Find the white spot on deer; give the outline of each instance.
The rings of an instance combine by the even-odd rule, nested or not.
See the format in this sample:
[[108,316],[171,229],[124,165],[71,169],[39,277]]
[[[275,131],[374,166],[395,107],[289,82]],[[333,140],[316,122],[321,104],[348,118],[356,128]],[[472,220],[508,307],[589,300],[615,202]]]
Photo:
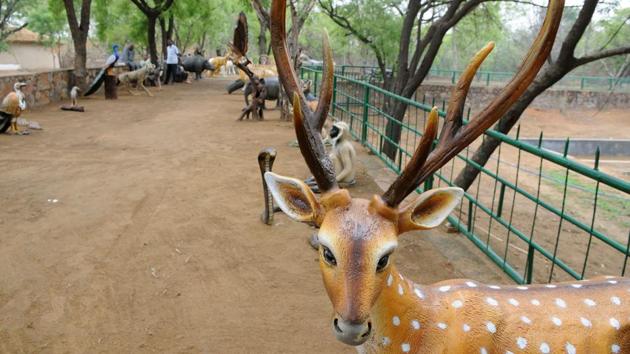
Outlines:
[[400,318],[397,316],[393,316],[392,321],[392,322],[394,326],[399,326],[400,324]]
[[466,284],[468,287],[473,288],[477,287],[477,284],[471,281],[467,281]]
[[398,284],[398,292],[401,296],[402,295],[404,294],[404,290],[402,284]]
[[453,308],[457,309],[462,307],[463,306],[463,302],[460,300],[455,300],[452,304]]
[[391,286],[393,283],[393,278],[391,274],[390,273],[387,279],[387,286],[390,287],[391,287]]
[[480,354],[486,354],[488,353],[486,349],[483,347],[481,348],[480,349]]
[[619,282],[616,280],[608,280],[608,283],[612,284],[616,284]]
[[532,305],[536,306],[540,306],[540,304],[541,304],[539,300],[535,299],[532,299],[531,302]]
[[576,354],[577,351],[576,350],[575,345],[574,347],[571,343],[567,342],[565,346],[565,351],[566,349],[567,354]]
[[614,318],[610,318],[609,322],[611,326],[617,330],[621,329],[620,328],[620,324],[618,320]]
[[463,324],[462,329],[465,332],[469,332],[471,329],[471,327],[467,324]]
[[562,320],[559,318],[555,316],[554,315],[551,319],[553,323],[557,326],[561,326],[562,324]]
[[[577,283],[575,284],[571,284],[572,287],[578,289],[576,288],[581,288],[582,286],[582,284],[577,284]],[[568,342],[567,344],[569,344]]]
[[539,348],[541,353],[546,353],[544,354],[550,353],[550,348],[548,344],[544,342],[541,344]]
[[525,349],[527,346],[528,341],[524,338],[522,337],[518,337],[516,342],[518,347],[521,349]]
[[517,306],[519,306],[519,303],[516,299],[512,298],[511,298],[508,300],[509,304],[510,304],[516,307]]
[[620,305],[621,303],[621,301],[619,297],[614,296],[610,298],[611,302],[615,305]]
[[514,354],[514,353],[510,351],[506,351],[505,354]]
[[404,280],[404,276],[403,278],[402,274],[399,273],[398,275],[401,280]]
[[451,288],[451,286],[447,285],[443,286],[442,286],[437,289],[441,292],[448,292]]
[[389,345],[391,342],[390,338],[388,337],[383,337],[382,340],[382,344],[385,346]]
[[554,284],[548,284],[544,286],[547,288],[555,288],[558,286]]
[[527,290],[530,289],[526,286],[517,286],[516,288],[519,290]]
[[621,348],[620,347],[618,344],[613,344],[611,347],[611,352],[614,353],[619,353]]
[[591,321],[583,317],[581,317],[580,320],[583,326],[587,327],[591,327],[592,325]]
[[488,287],[492,289],[498,290],[502,288],[501,287],[496,285],[489,285]]
[[489,332],[493,334],[496,333],[496,327],[494,323],[490,322],[486,322],[486,327],[488,331]]
[[420,290],[416,288],[415,287],[414,292],[418,298],[422,299],[426,298],[425,297],[421,290]]
[[401,346],[402,351],[405,352],[409,352],[410,350],[410,344],[408,343],[403,343]]
[[561,308],[565,308],[567,307],[566,303],[563,299],[557,298],[555,300],[556,307],[557,306]]
[[531,324],[533,322],[526,316],[521,316],[521,321],[527,324]]
[[493,298],[489,297],[487,297],[486,300],[487,303],[492,306],[498,306],[498,301]]
[[437,324],[437,327],[443,330],[444,330],[448,327],[447,324],[446,324],[442,322],[441,322]]
[[596,302],[594,300],[590,299],[585,299],[584,302],[587,306],[592,307],[596,305]]
[[412,320],[411,323],[412,327],[416,330],[418,330],[420,328],[420,324],[419,321],[415,320]]

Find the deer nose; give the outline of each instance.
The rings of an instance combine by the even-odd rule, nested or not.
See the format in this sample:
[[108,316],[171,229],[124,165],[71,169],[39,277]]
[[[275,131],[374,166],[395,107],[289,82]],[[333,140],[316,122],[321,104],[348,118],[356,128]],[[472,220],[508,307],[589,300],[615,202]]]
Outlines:
[[348,345],[357,346],[362,344],[370,337],[372,326],[370,320],[357,324],[348,322],[335,315],[332,325],[333,332],[338,340]]

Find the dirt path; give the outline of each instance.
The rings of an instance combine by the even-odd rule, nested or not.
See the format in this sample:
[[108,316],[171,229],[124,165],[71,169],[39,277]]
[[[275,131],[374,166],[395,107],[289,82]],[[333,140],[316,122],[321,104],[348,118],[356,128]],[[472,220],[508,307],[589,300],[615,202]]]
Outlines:
[[[262,196],[256,157],[261,147],[276,146],[279,154],[275,171],[304,178],[307,172],[297,150],[286,145],[295,135],[290,124],[278,121],[278,112],[270,112],[266,122],[234,122],[242,106],[242,97],[224,95],[225,81],[204,80],[190,85],[167,86],[153,98],[122,94],[120,100],[110,103],[98,98],[82,101],[88,111],[84,114],[61,112],[54,105],[25,114],[25,118],[38,121],[46,130],[23,137],[0,135],[0,352],[75,353],[202,353],[355,352],[336,341],[329,330],[331,307],[321,283],[315,253],[305,243],[310,228],[290,221],[280,214],[273,228],[259,223]],[[461,276],[447,256],[435,251],[433,244],[447,242],[439,235],[403,239],[398,258],[403,270],[418,281],[427,282]],[[379,189],[363,172],[353,194],[368,196]],[[506,282],[506,278],[479,273],[495,281]],[[480,272],[481,257],[471,269]],[[476,252],[463,246],[464,255]]]

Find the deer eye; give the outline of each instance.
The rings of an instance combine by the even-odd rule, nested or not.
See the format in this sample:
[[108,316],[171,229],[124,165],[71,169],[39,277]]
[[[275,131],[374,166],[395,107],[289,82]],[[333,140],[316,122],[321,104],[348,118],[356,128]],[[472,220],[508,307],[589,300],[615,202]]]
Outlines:
[[388,265],[389,261],[390,254],[388,254],[380,258],[377,265],[377,272],[379,272],[381,271]]
[[322,254],[324,259],[328,264],[332,266],[336,266],[337,264],[337,262],[333,254],[330,250],[330,249],[325,246],[322,246]]

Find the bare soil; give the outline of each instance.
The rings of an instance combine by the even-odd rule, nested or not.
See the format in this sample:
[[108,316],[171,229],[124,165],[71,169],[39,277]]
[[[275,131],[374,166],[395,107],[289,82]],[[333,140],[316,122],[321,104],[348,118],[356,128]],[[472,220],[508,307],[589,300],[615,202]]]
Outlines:
[[[308,174],[297,149],[287,145],[295,137],[291,123],[281,122],[277,111],[268,111],[266,122],[235,122],[243,105],[241,95],[225,95],[226,80],[204,80],[188,85],[167,86],[154,97],[132,96],[120,90],[120,99],[114,102],[96,98],[82,100],[87,113],[61,112],[55,104],[25,113],[24,118],[39,122],[46,129],[27,136],[0,135],[0,352],[15,353],[325,353],[351,353],[355,350],[338,343],[330,332],[331,307],[322,285],[314,251],[305,242],[312,230],[277,213],[275,226],[265,226],[258,220],[263,207],[261,182],[256,157],[261,148],[274,145],[278,150],[276,172],[303,178]],[[433,232],[403,237],[396,261],[410,278],[426,283],[464,276],[492,282],[509,283],[469,242],[457,235]],[[353,195],[367,197],[380,190],[362,168]]]

